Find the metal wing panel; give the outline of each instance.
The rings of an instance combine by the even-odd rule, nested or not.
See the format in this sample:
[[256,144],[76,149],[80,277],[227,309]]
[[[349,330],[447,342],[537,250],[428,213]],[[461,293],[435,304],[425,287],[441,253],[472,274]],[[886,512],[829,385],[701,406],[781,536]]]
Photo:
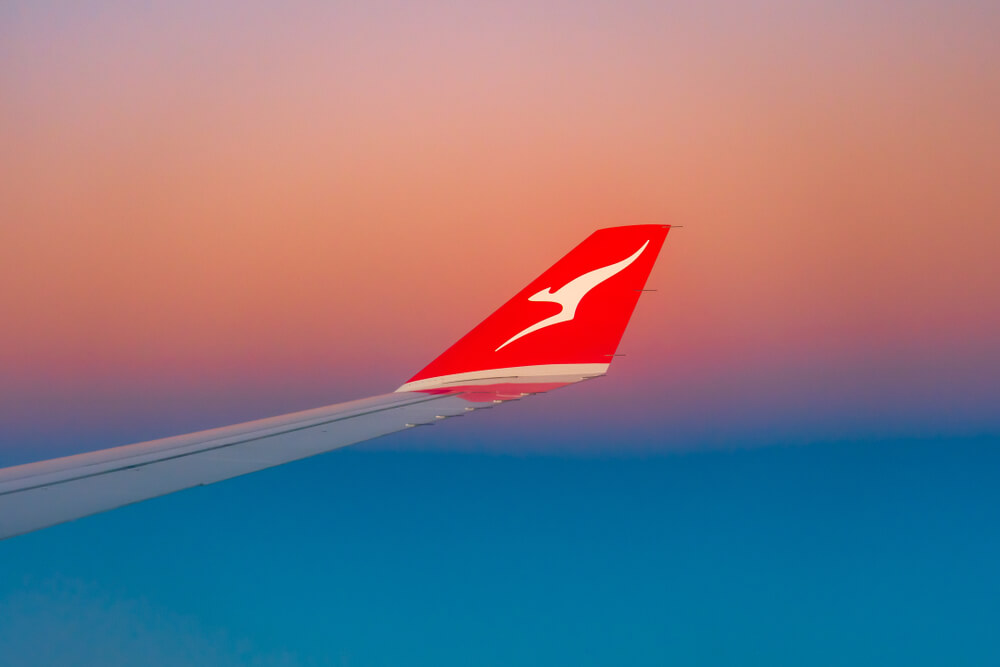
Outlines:
[[208,484],[321,453],[405,429],[418,424],[431,424],[450,416],[463,415],[479,407],[492,407],[493,403],[471,402],[460,394],[396,393],[228,427],[9,468],[0,473],[0,539],[188,488]]

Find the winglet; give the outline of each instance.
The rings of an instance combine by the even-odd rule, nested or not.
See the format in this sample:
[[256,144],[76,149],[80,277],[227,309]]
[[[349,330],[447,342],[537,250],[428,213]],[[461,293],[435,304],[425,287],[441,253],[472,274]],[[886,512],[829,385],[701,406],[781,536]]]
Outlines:
[[666,225],[639,225],[601,229],[594,233],[403,385],[396,391],[437,391],[500,385],[523,387],[536,391],[605,374],[670,227]]

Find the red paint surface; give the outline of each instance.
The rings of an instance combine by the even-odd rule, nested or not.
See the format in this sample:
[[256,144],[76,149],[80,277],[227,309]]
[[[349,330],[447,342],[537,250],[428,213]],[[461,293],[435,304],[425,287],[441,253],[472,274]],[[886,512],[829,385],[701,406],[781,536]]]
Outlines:
[[[601,229],[591,235],[417,374],[410,381],[472,371],[549,364],[609,363],[618,345],[669,229],[666,225],[638,225]],[[590,289],[580,300],[573,319],[543,327],[506,344],[513,337],[527,328],[562,311],[563,305],[547,301],[534,301],[529,298],[547,289],[553,294],[572,281],[592,271],[618,263],[633,255],[645,245],[644,250],[627,266]]]

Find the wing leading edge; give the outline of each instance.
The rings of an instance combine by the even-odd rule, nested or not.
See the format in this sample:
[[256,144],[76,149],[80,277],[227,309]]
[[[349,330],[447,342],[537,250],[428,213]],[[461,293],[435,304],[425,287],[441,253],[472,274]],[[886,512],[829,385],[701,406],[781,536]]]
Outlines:
[[0,539],[28,532],[188,488],[217,482],[421,425],[426,425],[588,379],[605,373],[670,226],[644,225],[604,229],[597,231],[393,393],[195,433],[0,469]]

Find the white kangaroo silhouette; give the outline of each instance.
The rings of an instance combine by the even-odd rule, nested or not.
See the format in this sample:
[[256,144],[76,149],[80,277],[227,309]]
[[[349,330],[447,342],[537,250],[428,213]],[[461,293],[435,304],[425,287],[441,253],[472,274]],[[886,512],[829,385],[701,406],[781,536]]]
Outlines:
[[529,301],[558,303],[562,308],[559,312],[524,329],[496,348],[495,352],[524,336],[546,327],[573,320],[578,306],[583,297],[595,287],[623,270],[635,261],[648,246],[648,239],[635,253],[619,262],[588,272],[572,280],[554,292],[548,287],[529,297]]

